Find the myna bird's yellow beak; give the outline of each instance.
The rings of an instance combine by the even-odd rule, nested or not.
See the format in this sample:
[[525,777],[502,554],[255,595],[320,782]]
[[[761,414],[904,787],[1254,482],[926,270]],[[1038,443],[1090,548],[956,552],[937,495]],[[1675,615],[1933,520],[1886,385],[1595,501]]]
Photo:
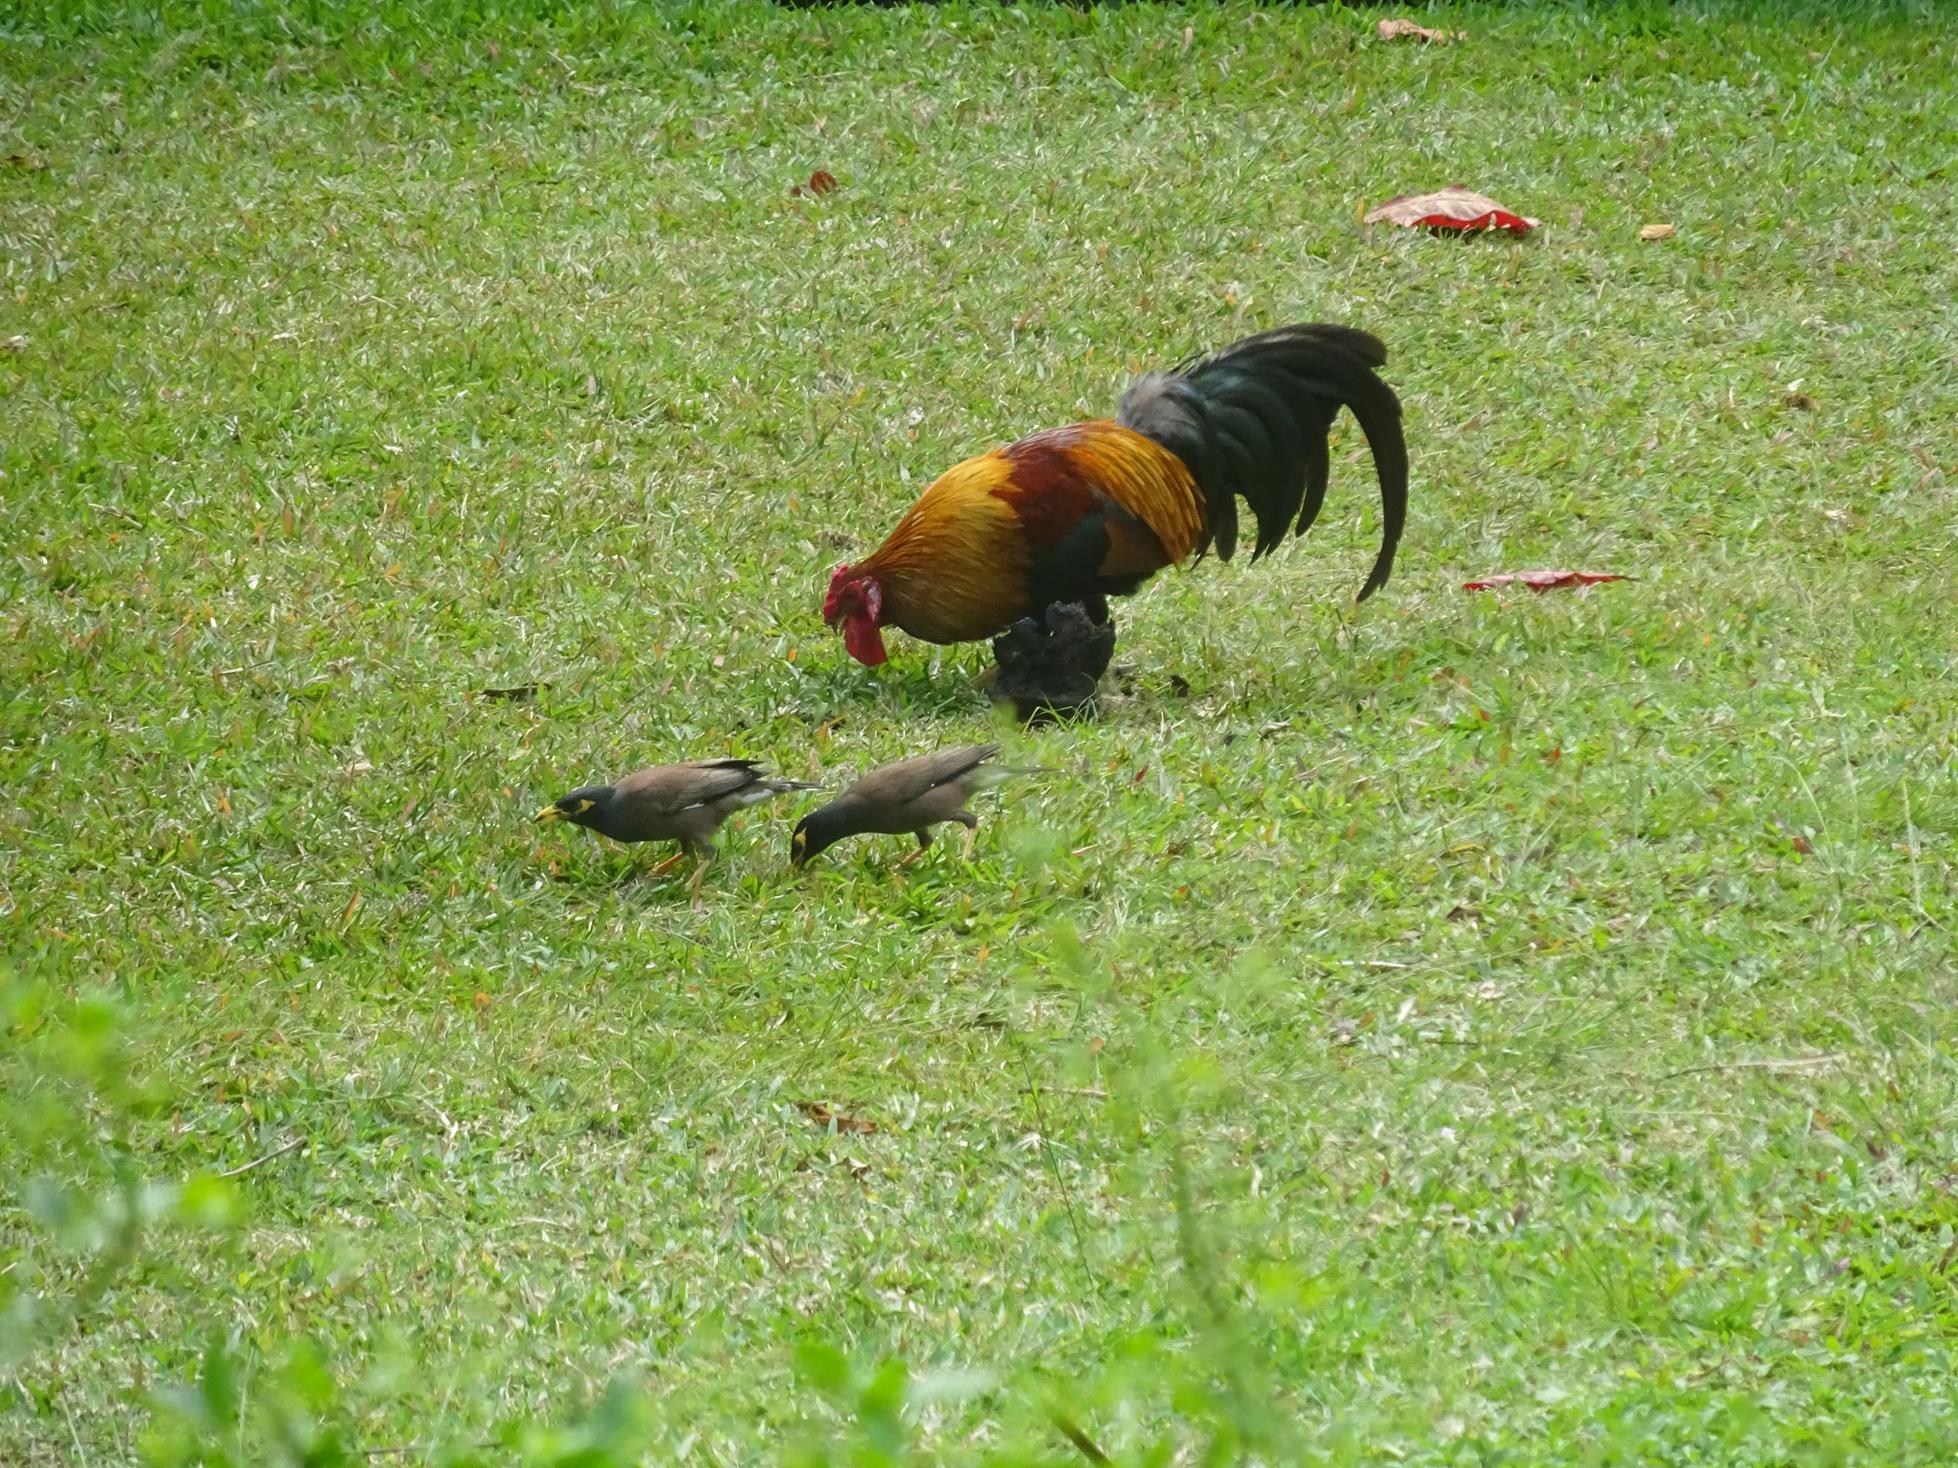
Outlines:
[[533,819],[536,822],[550,823],[561,819],[563,812],[554,804],[545,807],[537,812]]

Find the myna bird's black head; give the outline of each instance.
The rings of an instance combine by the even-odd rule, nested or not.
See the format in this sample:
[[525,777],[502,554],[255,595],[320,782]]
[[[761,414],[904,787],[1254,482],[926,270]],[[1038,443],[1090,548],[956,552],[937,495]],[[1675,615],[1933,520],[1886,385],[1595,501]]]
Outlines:
[[616,793],[612,786],[586,786],[570,792],[537,812],[534,821],[550,823],[562,820],[590,828],[604,830]]
[[794,829],[791,842],[791,864],[798,870],[812,857],[839,841],[858,832],[841,802],[832,802],[804,816]]

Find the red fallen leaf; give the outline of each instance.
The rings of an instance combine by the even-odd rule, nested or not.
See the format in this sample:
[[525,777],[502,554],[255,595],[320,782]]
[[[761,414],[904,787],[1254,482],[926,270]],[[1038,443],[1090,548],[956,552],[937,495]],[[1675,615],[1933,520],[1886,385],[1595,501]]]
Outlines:
[[1393,198],[1362,215],[1362,223],[1390,222],[1404,227],[1442,229],[1471,232],[1495,228],[1522,235],[1539,226],[1540,221],[1515,214],[1487,196],[1459,186],[1451,186],[1436,192]]
[[818,195],[824,195],[834,191],[840,186],[837,180],[829,171],[819,169],[812,173],[807,184],[809,191]]
[[813,1121],[826,1128],[833,1126],[838,1133],[872,1134],[879,1129],[874,1122],[851,1116],[834,1110],[826,1104],[818,1101],[798,1100],[792,1103]]
[[1533,570],[1514,573],[1503,573],[1463,583],[1461,588],[1468,591],[1492,589],[1506,584],[1522,584],[1537,592],[1559,588],[1635,579],[1631,576],[1612,573],[1595,573],[1566,570]]
[[1414,38],[1433,43],[1448,43],[1458,39],[1465,39],[1467,33],[1456,31],[1440,30],[1428,28],[1406,19],[1384,19],[1379,22],[1377,29],[1380,39],[1387,40]]

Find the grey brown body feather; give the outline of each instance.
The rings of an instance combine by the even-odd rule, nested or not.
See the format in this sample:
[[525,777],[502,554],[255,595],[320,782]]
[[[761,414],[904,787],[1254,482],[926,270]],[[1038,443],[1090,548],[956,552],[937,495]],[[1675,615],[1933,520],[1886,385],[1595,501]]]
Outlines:
[[847,807],[863,824],[863,831],[898,834],[955,819],[982,781],[978,779],[983,765],[1000,751],[997,743],[964,747],[910,758],[873,770],[847,788],[834,804]]
[[707,862],[718,854],[714,839],[723,823],[740,809],[791,791],[819,788],[812,784],[770,776],[757,762],[743,759],[720,759],[653,766],[636,771],[607,786],[586,786],[565,795],[538,813],[538,820],[562,820],[581,825],[622,843],[677,840],[684,850]]
[[789,791],[816,787],[799,782],[770,778],[755,762],[732,759],[650,767],[627,775],[614,784],[618,830],[600,830],[622,841],[676,840],[709,849],[720,826],[737,811]]
[[966,746],[908,758],[873,770],[845,789],[836,799],[805,816],[796,831],[792,857],[796,865],[838,841],[859,834],[914,834],[921,849],[930,845],[932,826],[955,822],[973,831],[978,819],[966,806],[972,795],[1015,772],[989,763],[1001,751],[998,744]]

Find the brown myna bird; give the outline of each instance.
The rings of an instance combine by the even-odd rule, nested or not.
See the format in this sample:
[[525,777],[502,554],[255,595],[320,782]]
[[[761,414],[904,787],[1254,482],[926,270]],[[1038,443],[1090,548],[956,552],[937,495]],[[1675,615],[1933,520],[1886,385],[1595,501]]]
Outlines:
[[932,844],[931,826],[954,821],[966,828],[965,849],[969,856],[978,821],[965,805],[971,796],[1020,771],[990,764],[1001,748],[996,743],[961,747],[906,759],[872,771],[848,787],[834,800],[802,817],[792,836],[792,865],[800,869],[809,858],[845,838],[865,833],[915,834],[919,847],[899,864],[914,862]]
[[586,786],[572,791],[536,813],[536,822],[568,821],[623,843],[678,840],[682,850],[648,874],[663,875],[692,853],[700,862],[688,887],[695,893],[718,852],[713,839],[720,826],[736,811],[786,792],[820,788],[812,784],[769,776],[754,760],[723,759],[648,767],[606,786]]

